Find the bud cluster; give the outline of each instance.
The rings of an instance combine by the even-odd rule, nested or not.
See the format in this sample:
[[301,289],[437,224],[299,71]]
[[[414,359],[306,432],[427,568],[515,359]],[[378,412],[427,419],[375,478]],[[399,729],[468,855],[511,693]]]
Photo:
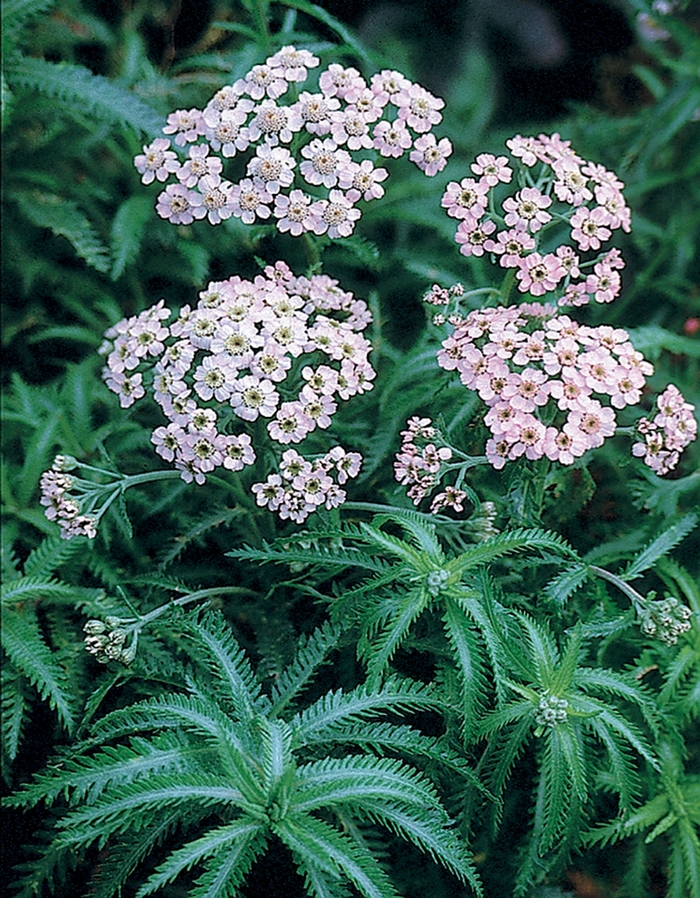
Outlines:
[[[334,238],[350,236],[361,213],[354,203],[382,198],[388,170],[375,166],[376,157],[397,158],[409,151],[411,160],[429,177],[443,169],[453,148],[446,137],[438,141],[430,131],[441,121],[444,102],[395,71],[384,70],[367,82],[356,69],[334,63],[321,73],[316,87],[298,92],[320,60],[307,51],[287,45],[260,65],[255,65],[246,76],[220,89],[203,109],[177,110],[169,116],[163,134],[133,160],[145,184],[175,180],[159,195],[156,208],[159,215],[178,225],[206,218],[214,225],[233,216],[248,224],[275,219],[278,230],[297,236],[309,232]],[[223,169],[228,160],[242,156],[246,161],[245,176],[234,182],[227,179]],[[187,150],[186,160],[177,156]]]
[[676,597],[668,597],[661,600],[647,601],[640,613],[641,621],[641,630],[645,635],[657,638],[667,645],[673,645],[677,643],[679,635],[689,630],[692,613],[690,608],[680,603]]
[[51,469],[43,473],[40,479],[41,496],[40,502],[45,508],[45,514],[48,519],[57,523],[62,537],[68,539],[78,536],[84,536],[91,539],[96,536],[97,517],[89,512],[84,512],[84,494],[80,487],[82,482],[65,472],[64,456],[57,456]]
[[[513,158],[480,153],[470,167],[475,176],[449,183],[441,201],[448,214],[459,221],[455,236],[461,253],[467,256],[482,256],[486,253],[503,268],[514,269],[519,291],[538,297],[557,290],[559,305],[579,306],[593,299],[601,303],[611,302],[619,293],[621,284],[619,270],[624,264],[615,250],[592,257],[611,236],[615,229],[630,230],[630,213],[622,194],[624,184],[611,172],[578,156],[557,133],[550,136],[542,134],[537,138],[516,136],[506,142]],[[502,198],[503,187],[514,180],[513,164],[517,168],[516,191]],[[559,243],[560,236],[553,240],[552,232],[560,235],[563,227],[570,242]],[[590,258],[582,259],[580,253],[588,253]]]
[[130,631],[123,626],[128,622],[109,615],[104,622],[98,619],[91,619],[86,622],[83,629],[86,634],[84,642],[86,650],[95,657],[99,663],[105,664],[111,661],[120,661],[125,664],[129,664],[135,658],[136,645],[135,640],[130,646],[126,647],[126,642]]
[[540,699],[535,715],[535,722],[540,726],[554,728],[557,724],[566,720],[569,704],[567,700],[553,695],[545,694]]

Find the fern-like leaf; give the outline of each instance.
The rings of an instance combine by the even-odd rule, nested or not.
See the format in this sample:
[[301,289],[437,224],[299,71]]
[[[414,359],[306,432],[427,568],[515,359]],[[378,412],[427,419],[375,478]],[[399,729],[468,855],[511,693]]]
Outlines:
[[123,273],[128,265],[132,264],[136,259],[140,250],[147,223],[153,214],[152,201],[148,196],[133,196],[124,200],[117,210],[112,223],[110,238],[110,243],[112,262],[110,273],[112,280],[117,280]]
[[308,637],[304,637],[300,642],[293,660],[284,670],[273,686],[271,694],[271,712],[278,715],[290,702],[294,700],[324,662],[330,652],[337,644],[342,632],[340,628],[326,622],[322,627],[316,630]]
[[221,617],[206,612],[197,617],[188,619],[183,626],[183,631],[190,637],[193,656],[199,659],[226,692],[226,697],[239,715],[250,718],[256,710],[261,711],[269,708],[269,699],[262,694],[261,687],[245,654],[235,641],[231,632]]
[[74,723],[74,698],[71,694],[70,686],[65,672],[56,661],[54,655],[41,636],[35,617],[27,608],[20,612],[8,607],[3,614],[2,641],[3,649],[14,666],[36,689],[40,695],[58,715],[67,730],[72,730]]
[[277,833],[281,840],[300,858],[309,858],[318,867],[328,873],[339,872],[351,882],[364,898],[399,898],[398,894],[385,873],[371,854],[345,835],[339,832],[327,823],[310,815],[295,814],[287,817],[279,828]]
[[699,518],[696,513],[689,513],[673,525],[667,527],[643,549],[641,553],[629,564],[622,575],[623,579],[632,580],[648,569],[660,558],[667,554],[681,542],[696,526]]
[[138,890],[136,898],[143,898],[173,881],[183,872],[213,856],[225,854],[228,860],[222,867],[217,867],[217,875],[221,879],[228,873],[232,862],[243,863],[248,870],[251,862],[246,863],[241,859],[248,853],[254,857],[264,848],[265,840],[261,837],[263,829],[260,822],[245,817],[231,823],[215,828],[171,853],[167,858]]
[[6,70],[6,76],[13,90],[21,89],[45,95],[62,103],[66,112],[82,120],[88,116],[99,122],[123,128],[130,128],[139,133],[143,132],[153,138],[159,135],[162,124],[159,114],[136,95],[103,76],[96,75],[85,67],[64,62],[55,64],[39,58],[22,57],[10,60]]
[[110,266],[109,250],[104,244],[87,216],[74,201],[51,193],[29,192],[16,191],[10,196],[16,201],[24,216],[36,226],[49,229],[57,236],[65,237],[72,245],[77,255],[89,265],[102,273],[106,273]]

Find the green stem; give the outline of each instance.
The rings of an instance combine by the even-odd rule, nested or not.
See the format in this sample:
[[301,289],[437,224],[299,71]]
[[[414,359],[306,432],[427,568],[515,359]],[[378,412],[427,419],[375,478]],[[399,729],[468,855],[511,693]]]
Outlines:
[[515,283],[516,270],[513,268],[508,270],[502,282],[501,287],[499,292],[503,306],[507,306],[509,303],[509,298]]
[[644,597],[618,576],[606,570],[595,565],[590,565],[589,570],[593,573],[617,586],[631,601],[637,611],[643,610],[645,603]]
[[255,596],[259,594],[256,591],[245,587],[235,586],[228,587],[214,587],[202,589],[178,598],[158,607],[140,618],[133,628],[139,631],[174,607],[183,607],[188,604],[211,596],[224,594],[235,595],[244,595]]

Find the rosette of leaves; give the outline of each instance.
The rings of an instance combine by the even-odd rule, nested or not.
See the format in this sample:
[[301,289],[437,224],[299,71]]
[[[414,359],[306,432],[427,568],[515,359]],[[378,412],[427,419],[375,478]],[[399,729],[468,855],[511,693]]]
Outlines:
[[399,648],[420,646],[419,623],[429,628],[434,621],[440,621],[442,636],[431,630],[423,642],[437,658],[445,682],[452,681],[454,707],[459,707],[461,728],[465,742],[472,738],[477,719],[492,700],[494,677],[496,692],[503,695],[503,634],[507,628],[508,611],[495,598],[487,566],[510,554],[529,551],[528,564],[533,567],[544,562],[562,565],[578,558],[563,538],[540,528],[516,529],[491,536],[454,555],[439,539],[435,524],[418,512],[394,509],[390,512],[375,515],[372,523],[348,524],[336,532],[307,532],[296,539],[279,540],[260,549],[246,548],[228,553],[235,557],[258,561],[316,565],[320,568],[355,569],[369,575],[356,586],[345,587],[330,607],[335,620],[347,627],[358,627],[358,656],[366,665],[369,678],[379,681],[389,670]]
[[96,845],[102,849],[100,863],[93,872],[91,894],[98,898],[119,894],[127,879],[141,898],[185,877],[190,898],[239,895],[253,865],[276,838],[289,849],[310,896],[341,898],[350,886],[365,898],[397,898],[397,890],[376,855],[375,825],[416,846],[480,895],[482,889],[463,842],[443,805],[434,779],[405,757],[469,778],[473,774],[450,747],[408,725],[380,721],[382,715],[442,707],[428,686],[392,677],[379,684],[329,692],[303,707],[299,700],[307,683],[339,639],[339,630],[327,625],[303,640],[294,659],[267,693],[221,614],[187,614],[177,621],[177,633],[193,662],[186,672],[187,691],[153,697],[112,712],[93,725],[90,738],[50,766],[12,800],[14,804],[54,803],[65,793],[68,806],[60,813],[51,845],[29,869],[22,895],[37,894],[40,879],[58,879],[57,872],[69,857]]
[[[517,897],[525,894],[550,871],[563,864],[582,839],[584,812],[590,810],[601,770],[606,770],[606,788],[618,795],[621,821],[625,819],[640,797],[639,757],[646,761],[651,772],[658,771],[660,765],[648,734],[658,736],[660,716],[656,705],[633,676],[586,664],[582,624],[576,624],[562,650],[548,627],[519,612],[512,612],[511,625],[504,641],[511,675],[506,681],[511,698],[481,719],[476,736],[487,741],[479,766],[485,774],[485,783],[502,807],[504,792],[518,761],[530,750],[536,765],[531,822],[514,892]],[[499,813],[494,820],[496,829],[502,821]]]

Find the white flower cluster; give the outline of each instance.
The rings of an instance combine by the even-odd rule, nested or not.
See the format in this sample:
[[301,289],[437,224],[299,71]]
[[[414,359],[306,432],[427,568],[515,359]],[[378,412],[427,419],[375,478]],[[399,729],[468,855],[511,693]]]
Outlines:
[[637,423],[637,431],[643,441],[635,443],[632,448],[632,455],[643,458],[644,462],[658,475],[666,474],[677,465],[681,452],[697,437],[698,425],[694,416],[695,406],[686,401],[675,385],[671,384],[657,399],[658,412],[653,419],[643,418]]
[[[329,428],[340,401],[370,390],[375,373],[369,362],[370,342],[360,333],[372,319],[366,303],[343,290],[328,276],[297,277],[280,261],[250,282],[237,276],[207,285],[194,309],[185,305],[172,325],[164,324],[172,315],[162,301],[137,316],[125,319],[109,330],[102,351],[108,359],[103,374],[109,388],[119,395],[122,407],[128,407],[146,394],[147,385],[169,422],[153,431],[152,440],[159,455],[176,466],[185,481],[203,483],[207,474],[220,466],[235,472],[256,461],[256,448],[246,425],[267,420],[266,430],[273,444],[300,444],[313,430]],[[312,489],[298,478],[309,473],[317,474],[314,497],[305,504],[306,514],[324,501],[329,508],[342,502],[346,493],[329,483],[329,470],[334,469],[341,484],[358,473],[360,457],[337,446],[320,461],[302,468],[289,478],[293,488],[308,497]],[[255,490],[258,502],[298,521],[298,512],[285,514],[288,505],[261,500],[262,492]]]
[[[337,238],[350,236],[361,213],[354,203],[382,198],[388,170],[374,165],[377,157],[397,158],[410,151],[410,159],[429,177],[443,169],[453,148],[446,137],[438,141],[430,130],[441,121],[444,102],[397,72],[386,70],[372,77],[369,85],[356,69],[334,63],[321,73],[315,90],[298,91],[320,60],[308,51],[286,46],[233,84],[221,88],[203,109],[178,110],[170,115],[163,130],[167,137],[157,139],[133,160],[145,184],[176,179],[157,197],[157,213],[177,225],[205,218],[214,225],[234,215],[247,224],[275,219],[278,230],[298,236],[306,232]],[[224,162],[247,153],[245,177],[233,183],[224,176]],[[171,147],[171,137],[180,152],[188,150],[184,160]]]
[[[449,215],[459,221],[454,237],[463,255],[480,257],[488,253],[502,268],[514,268],[518,291],[537,297],[556,291],[558,305],[575,306],[586,304],[592,299],[600,303],[612,302],[618,295],[622,286],[619,271],[625,266],[617,250],[602,252],[594,258],[581,258],[580,253],[597,252],[611,237],[614,230],[630,231],[630,212],[622,193],[624,185],[614,173],[577,155],[569,143],[556,134],[533,137],[517,136],[505,142],[514,158],[481,153],[470,167],[475,176],[448,183],[441,203]],[[516,190],[504,198],[497,209],[496,194],[513,181]],[[551,228],[560,235],[563,225],[567,242],[559,244],[552,239]],[[515,160],[515,173],[509,164]]]

